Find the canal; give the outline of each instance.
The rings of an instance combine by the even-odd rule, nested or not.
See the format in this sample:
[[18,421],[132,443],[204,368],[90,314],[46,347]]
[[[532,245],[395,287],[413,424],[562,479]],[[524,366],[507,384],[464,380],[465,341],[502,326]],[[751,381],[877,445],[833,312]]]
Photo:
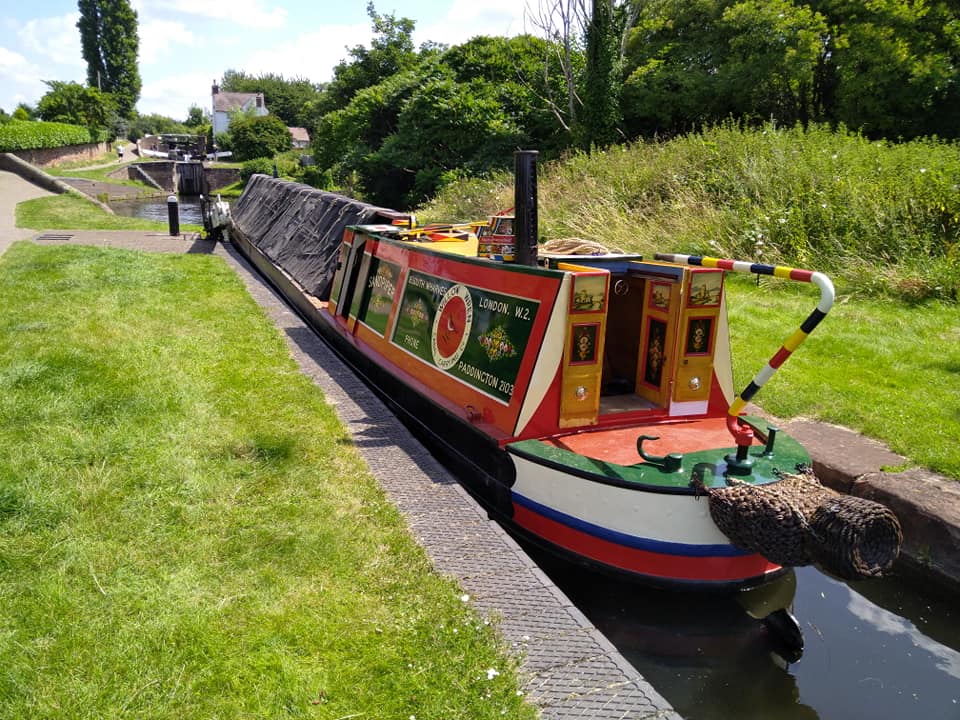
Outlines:
[[[163,223],[168,223],[168,211],[167,196],[158,197],[117,200],[110,201],[109,205],[116,215],[130,217],[136,217]],[[193,224],[202,225],[199,196],[178,197],[179,221],[181,225]]]
[[803,631],[805,646],[801,658],[790,663],[778,653],[778,644],[762,623],[750,618],[738,602],[713,596],[653,590],[570,568],[527,548],[541,567],[621,653],[687,720],[953,720],[960,720],[960,628],[957,598],[946,593],[920,592],[915,585],[895,578],[855,583],[838,582],[813,568],[799,568],[784,580],[779,590],[793,596],[792,611]]

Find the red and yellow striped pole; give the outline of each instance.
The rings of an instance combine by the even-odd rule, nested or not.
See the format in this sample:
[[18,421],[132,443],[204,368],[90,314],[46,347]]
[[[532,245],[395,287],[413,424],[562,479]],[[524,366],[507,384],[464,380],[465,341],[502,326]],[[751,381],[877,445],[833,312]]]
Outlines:
[[831,280],[823,273],[787,267],[708,257],[677,254],[657,253],[654,258],[663,261],[701,267],[714,268],[749,274],[766,275],[794,281],[812,283],[820,289],[821,296],[817,306],[794,333],[790,335],[777,352],[735,399],[728,410],[727,426],[739,446],[752,444],[753,432],[748,426],[742,425],[737,420],[746,405],[825,317],[831,308],[835,298],[835,291]]

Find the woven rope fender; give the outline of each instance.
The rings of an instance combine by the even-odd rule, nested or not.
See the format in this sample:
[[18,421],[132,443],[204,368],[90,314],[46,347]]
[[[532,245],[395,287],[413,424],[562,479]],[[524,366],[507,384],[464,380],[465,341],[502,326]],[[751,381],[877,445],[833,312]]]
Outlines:
[[740,549],[761,554],[771,561],[784,566],[818,565],[831,574],[850,580],[878,577],[891,568],[898,555],[902,541],[902,530],[894,513],[882,504],[861,498],[842,495],[822,485],[814,476],[805,473],[783,476],[778,482],[762,485],[753,485],[731,478],[729,487],[705,488],[699,480],[696,487],[708,496],[710,515],[717,527]]

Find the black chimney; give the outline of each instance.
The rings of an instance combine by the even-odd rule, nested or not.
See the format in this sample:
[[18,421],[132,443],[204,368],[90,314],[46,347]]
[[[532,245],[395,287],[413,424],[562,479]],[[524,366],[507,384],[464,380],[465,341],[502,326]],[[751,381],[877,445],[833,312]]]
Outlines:
[[528,150],[515,151],[515,200],[514,204],[515,260],[517,264],[536,266],[538,258],[538,229],[536,164],[538,151]]

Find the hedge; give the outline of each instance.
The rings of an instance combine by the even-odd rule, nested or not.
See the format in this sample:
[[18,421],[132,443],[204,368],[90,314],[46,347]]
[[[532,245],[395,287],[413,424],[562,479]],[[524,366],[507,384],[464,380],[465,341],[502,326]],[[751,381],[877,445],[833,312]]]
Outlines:
[[52,122],[11,120],[0,125],[0,152],[9,152],[21,150],[29,150],[77,145],[101,141],[100,132],[92,133],[88,128],[64,123]]

